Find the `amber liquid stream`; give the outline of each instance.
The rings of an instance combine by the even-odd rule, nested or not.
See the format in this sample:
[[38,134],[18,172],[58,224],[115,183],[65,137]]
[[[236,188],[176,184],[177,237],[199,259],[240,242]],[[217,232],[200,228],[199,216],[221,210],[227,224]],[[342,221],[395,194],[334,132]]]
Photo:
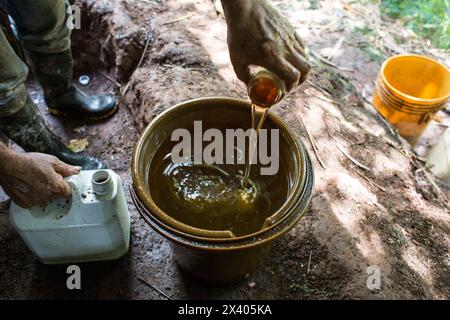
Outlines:
[[242,183],[244,187],[248,186],[252,163],[252,159],[256,157],[255,153],[257,150],[259,132],[263,125],[271,106],[278,102],[280,99],[279,89],[274,81],[268,78],[263,77],[256,80],[249,89],[249,95],[252,101],[251,110],[251,125],[254,130],[250,139],[250,141],[246,161],[245,171]]

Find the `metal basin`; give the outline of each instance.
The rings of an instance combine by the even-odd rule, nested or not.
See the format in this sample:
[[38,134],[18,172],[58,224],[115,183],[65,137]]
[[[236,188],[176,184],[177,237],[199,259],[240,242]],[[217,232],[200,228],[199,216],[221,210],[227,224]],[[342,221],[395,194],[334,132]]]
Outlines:
[[288,127],[282,119],[272,113],[267,118],[264,128],[280,130],[280,160],[287,169],[289,187],[287,199],[280,208],[266,219],[264,225],[258,231],[240,236],[235,236],[230,230],[208,230],[189,225],[175,219],[157,204],[150,191],[150,183],[159,183],[149,179],[150,166],[157,149],[170,137],[173,130],[188,126],[197,120],[231,123],[245,130],[249,127],[251,110],[249,102],[240,99],[220,97],[211,97],[192,100],[178,104],[167,110],[154,119],[143,132],[134,150],[132,162],[132,171],[133,185],[131,192],[134,203],[144,220],[155,230],[171,242],[175,259],[179,266],[195,277],[213,283],[228,283],[238,281],[258,266],[264,260],[273,241],[291,229],[307,210],[313,193],[314,175],[312,164],[308,152],[302,143]]

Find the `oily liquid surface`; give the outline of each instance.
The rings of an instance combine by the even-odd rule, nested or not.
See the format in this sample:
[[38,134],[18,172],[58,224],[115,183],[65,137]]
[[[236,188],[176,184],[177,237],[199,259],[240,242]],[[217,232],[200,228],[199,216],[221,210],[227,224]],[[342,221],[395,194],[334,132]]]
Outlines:
[[[282,205],[286,201],[289,188],[288,173],[281,160],[278,173],[272,176],[260,174],[260,165],[249,160],[253,158],[257,159],[258,133],[263,125],[269,111],[269,107],[278,102],[280,98],[279,90],[271,79],[262,77],[254,82],[248,92],[252,101],[251,126],[254,130],[245,150],[234,150],[237,158],[245,156],[245,164],[216,164],[212,165],[200,164],[195,164],[192,159],[186,159],[181,163],[173,163],[171,159],[171,151],[175,143],[168,141],[159,148],[152,162],[149,178],[150,191],[155,201],[161,209],[177,220],[191,226],[211,230],[231,230],[237,237],[260,231],[266,219],[275,213]],[[207,126],[218,129],[223,133],[232,127],[209,123]]]
[[[281,160],[278,174],[270,176],[266,175],[260,175],[260,164],[253,164],[246,185],[242,184],[246,164],[220,164],[214,165],[194,164],[192,158],[180,163],[173,163],[171,159],[171,151],[175,143],[168,140],[157,151],[152,161],[149,177],[149,186],[151,195],[158,206],[173,218],[188,225],[209,230],[230,230],[237,236],[242,236],[261,230],[265,220],[276,212],[286,200],[289,187],[288,174]],[[225,129],[234,129],[229,126],[223,127],[218,124],[209,124],[208,127],[216,128],[225,133]],[[242,157],[244,150],[235,150],[237,157]]]

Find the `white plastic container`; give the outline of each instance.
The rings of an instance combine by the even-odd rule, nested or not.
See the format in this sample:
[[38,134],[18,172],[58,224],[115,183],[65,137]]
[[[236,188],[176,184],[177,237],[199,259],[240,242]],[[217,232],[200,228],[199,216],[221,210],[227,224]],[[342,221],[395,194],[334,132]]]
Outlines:
[[427,158],[427,165],[431,166],[431,171],[438,177],[443,180],[446,184],[450,186],[450,128],[445,131],[445,132],[439,139],[435,145],[430,152]]
[[117,259],[126,254],[129,248],[130,230],[130,217],[120,177],[111,170],[100,170],[98,171],[83,171],[79,174],[66,179],[72,189],[72,200],[63,199],[55,201],[43,207],[37,207],[29,209],[22,208],[13,202],[10,209],[10,220],[28,246],[41,262],[47,264],[75,263]]

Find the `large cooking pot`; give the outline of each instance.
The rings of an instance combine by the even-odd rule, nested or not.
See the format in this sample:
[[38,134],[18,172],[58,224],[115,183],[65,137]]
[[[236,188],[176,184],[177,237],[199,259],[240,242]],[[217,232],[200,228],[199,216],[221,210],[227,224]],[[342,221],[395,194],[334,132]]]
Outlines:
[[253,270],[264,260],[273,241],[291,229],[307,210],[312,196],[314,177],[313,167],[308,152],[302,143],[288,127],[282,119],[270,112],[263,128],[280,130],[280,160],[287,169],[289,187],[287,199],[279,209],[266,219],[262,228],[254,233],[236,237],[230,230],[207,230],[188,225],[171,217],[169,213],[163,211],[150,193],[150,184],[159,181],[150,181],[149,176],[153,157],[160,146],[171,137],[173,130],[188,127],[198,120],[220,122],[224,124],[231,123],[244,130],[250,127],[251,106],[249,102],[240,99],[220,97],[212,97],[187,101],[174,106],[162,113],[149,124],[142,134],[134,150],[132,161],[132,171],[133,185],[131,189],[132,198],[143,219],[155,230],[171,242],[175,259],[179,266],[197,278],[214,283],[225,283],[236,282]]

